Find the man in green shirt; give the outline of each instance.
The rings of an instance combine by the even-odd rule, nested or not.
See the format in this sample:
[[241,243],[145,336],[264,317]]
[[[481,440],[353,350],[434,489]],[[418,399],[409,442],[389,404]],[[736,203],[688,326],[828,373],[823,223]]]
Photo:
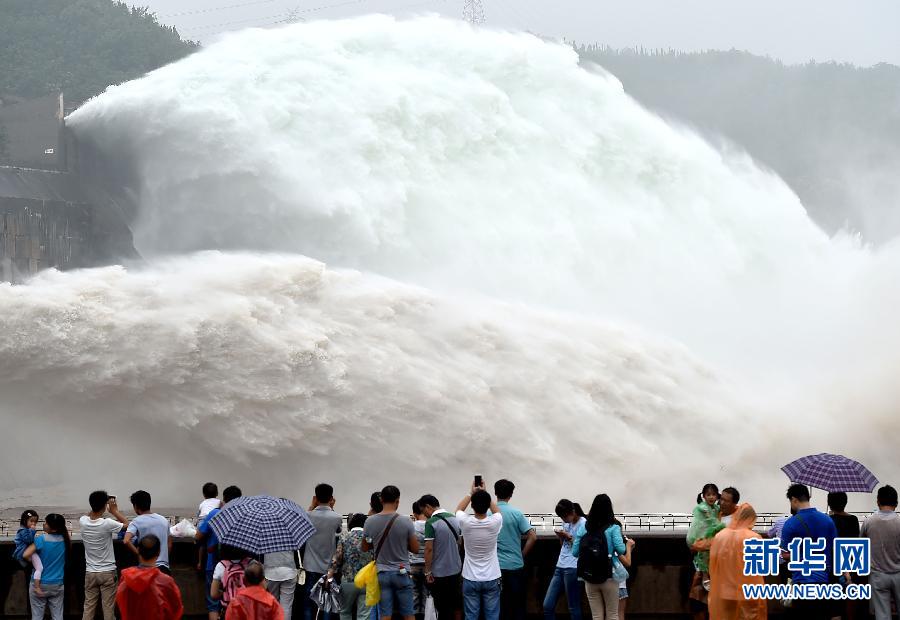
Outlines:
[[435,496],[426,493],[418,502],[427,519],[424,532],[425,546],[425,577],[432,595],[438,617],[447,620],[461,620],[463,603],[462,599],[461,580],[462,563],[460,555],[460,526],[456,516],[441,508],[439,502]]
[[[508,503],[516,486],[510,481],[502,478],[495,483],[494,488],[500,511],[503,516],[503,522],[497,543],[497,548],[502,577],[501,612],[501,620],[526,620],[526,591],[527,579],[524,566],[524,556],[528,554],[534,546],[537,539],[535,530],[521,511]],[[522,537],[526,537],[524,547],[522,543]]]

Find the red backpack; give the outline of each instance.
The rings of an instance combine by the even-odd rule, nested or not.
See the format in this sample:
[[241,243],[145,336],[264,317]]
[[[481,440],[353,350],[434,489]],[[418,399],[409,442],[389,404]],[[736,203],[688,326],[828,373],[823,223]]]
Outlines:
[[222,602],[223,606],[227,606],[234,597],[238,590],[244,588],[244,572],[250,562],[250,558],[245,558],[239,561],[224,560],[222,561],[225,566],[225,570],[222,579],[222,585],[223,591]]

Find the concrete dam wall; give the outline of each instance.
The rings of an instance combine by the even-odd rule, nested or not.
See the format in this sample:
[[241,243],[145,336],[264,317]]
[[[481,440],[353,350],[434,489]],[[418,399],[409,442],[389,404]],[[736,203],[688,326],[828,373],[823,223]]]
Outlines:
[[95,191],[86,191],[78,177],[70,173],[7,167],[0,167],[0,279],[13,282],[21,281],[46,268],[70,269],[103,265],[122,259],[137,258],[130,232],[115,203]]
[[70,184],[64,175],[42,171],[0,168],[0,276],[5,281],[15,282],[50,267],[69,269],[91,265],[92,249],[92,208],[90,204],[79,200],[66,186]]
[[0,101],[0,121],[7,137],[0,162],[0,281],[20,282],[47,268],[72,269],[105,265],[139,258],[134,248],[129,223],[134,214],[126,191],[106,162],[100,161],[90,148],[78,144],[64,125],[62,94],[31,101]]

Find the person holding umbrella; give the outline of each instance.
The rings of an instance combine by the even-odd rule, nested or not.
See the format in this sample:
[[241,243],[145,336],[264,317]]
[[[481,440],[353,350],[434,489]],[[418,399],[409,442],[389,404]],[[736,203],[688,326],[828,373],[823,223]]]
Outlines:
[[[810,491],[804,484],[794,483],[788,489],[786,495],[790,502],[792,517],[786,521],[782,529],[781,544],[782,554],[788,558],[791,543],[795,538],[826,539],[825,554],[827,566],[825,571],[813,571],[808,575],[804,575],[802,571],[793,571],[792,576],[794,584],[828,584],[832,566],[832,557],[834,540],[837,536],[837,530],[831,518],[810,505]],[[789,609],[790,617],[806,620],[830,620],[832,608],[831,600],[795,600]]]
[[[827,538],[826,555],[827,571],[818,571],[798,579],[795,574],[794,583],[827,583],[830,577],[832,566],[833,541],[839,530],[838,523],[843,527],[854,525],[851,519],[841,519],[842,508],[846,503],[846,492],[861,492],[870,493],[879,482],[871,471],[859,462],[842,455],[826,453],[803,456],[782,467],[783,471],[793,483],[788,491],[793,515],[785,524],[781,535],[783,554],[788,550],[788,545],[793,538]],[[792,608],[795,616],[805,618],[828,618],[841,612],[829,600],[816,601],[796,601]],[[824,490],[829,494],[829,505],[837,509],[839,519],[833,519],[810,507],[808,486]]]
[[300,549],[316,531],[306,512],[299,506],[290,500],[263,495],[239,497],[228,503],[215,518],[211,520],[210,525],[222,545],[228,545],[242,549],[250,555],[261,556],[271,553]]

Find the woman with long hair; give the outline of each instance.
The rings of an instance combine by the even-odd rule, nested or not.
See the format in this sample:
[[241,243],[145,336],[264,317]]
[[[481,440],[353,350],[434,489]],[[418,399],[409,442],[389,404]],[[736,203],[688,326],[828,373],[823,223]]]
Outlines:
[[544,619],[549,620],[554,620],[556,607],[560,596],[565,592],[571,620],[581,620],[581,588],[577,575],[577,560],[572,554],[572,547],[576,532],[586,522],[579,505],[567,499],[561,499],[556,506],[555,513],[563,522],[562,527],[555,530],[561,544],[561,548],[556,566],[543,603]]
[[763,576],[744,576],[744,541],[751,538],[761,538],[761,535],[753,530],[758,515],[750,504],[745,503],[738,506],[728,527],[716,534],[711,545],[709,566],[711,581],[708,603],[711,618],[718,620],[764,620],[767,616],[766,601],[762,599],[748,600],[743,597],[743,585],[763,584],[764,580]]
[[32,578],[29,590],[29,598],[32,610],[32,620],[43,620],[45,609],[49,607],[52,620],[63,620],[64,582],[66,563],[70,555],[71,541],[65,519],[61,514],[51,513],[46,516],[44,523],[44,535],[37,538],[24,552],[23,557],[28,562],[35,553],[40,558],[43,569],[38,588]]
[[378,513],[382,512],[383,508],[383,504],[380,491],[376,491],[371,494],[370,499],[370,509],[367,516],[371,516]]
[[622,563],[623,558],[627,564],[631,565],[631,553],[635,543],[630,538],[626,543],[623,537],[621,528],[615,518],[611,498],[605,494],[599,494],[594,499],[585,522],[581,525],[576,533],[572,551],[575,558],[580,556],[582,539],[587,535],[604,536],[611,563],[612,576],[601,583],[585,583],[585,588],[592,614],[593,620],[618,620],[619,596],[619,581],[624,570]]

